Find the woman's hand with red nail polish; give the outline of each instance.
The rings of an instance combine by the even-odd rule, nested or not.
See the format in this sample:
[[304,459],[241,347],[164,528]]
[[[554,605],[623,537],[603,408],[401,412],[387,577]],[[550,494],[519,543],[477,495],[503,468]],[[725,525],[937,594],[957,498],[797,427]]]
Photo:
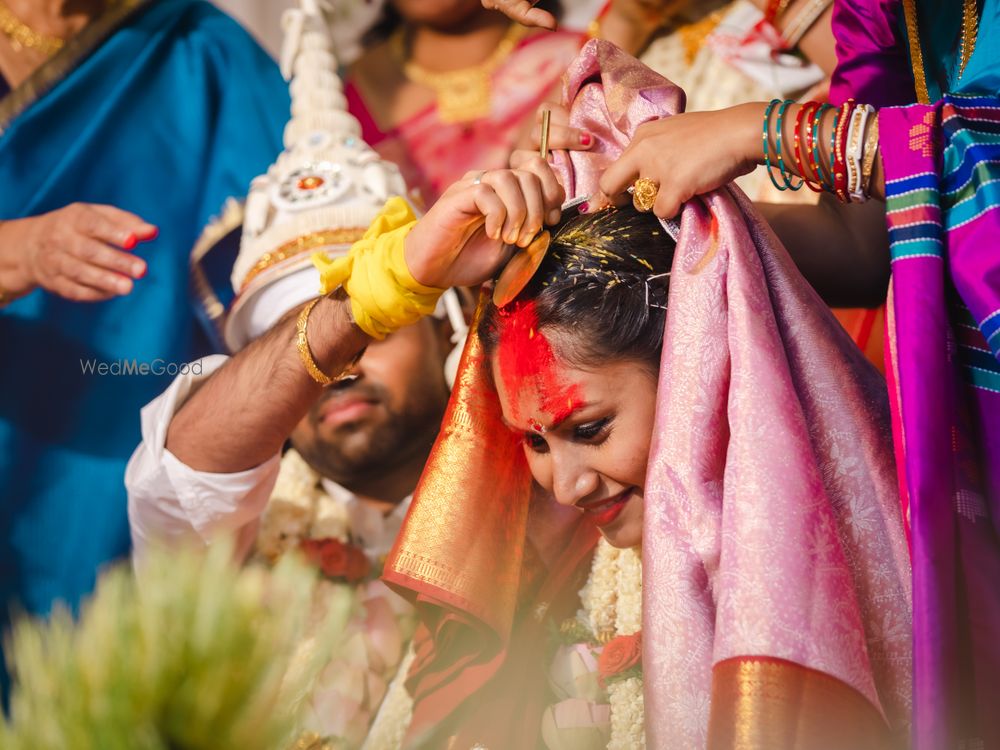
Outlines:
[[26,218],[0,222],[0,287],[11,297],[24,296],[39,287],[73,301],[100,301],[131,292],[134,280],[146,275],[147,263],[129,252],[140,241],[149,241],[157,235],[157,228],[133,214],[108,205],[75,203],[45,214]]
[[[510,169],[519,169],[532,168],[543,174],[549,170],[540,170],[541,157],[539,153],[542,113],[547,110],[551,112],[548,145],[550,150],[585,150],[595,143],[593,135],[586,131],[570,127],[568,110],[561,105],[553,103],[544,103],[539,109],[536,115],[536,124],[525,147],[515,150],[509,158]],[[560,213],[557,209],[547,213],[546,224],[553,224],[558,221]],[[547,188],[549,193],[563,190],[553,175],[552,180],[554,185]]]
[[527,142],[523,144],[525,149],[532,149],[537,152],[540,146],[542,114],[545,110],[551,111],[548,144],[549,150],[586,150],[592,147],[595,141],[593,134],[585,130],[569,126],[569,111],[560,104],[552,103],[544,103],[539,108],[536,114],[536,120]]

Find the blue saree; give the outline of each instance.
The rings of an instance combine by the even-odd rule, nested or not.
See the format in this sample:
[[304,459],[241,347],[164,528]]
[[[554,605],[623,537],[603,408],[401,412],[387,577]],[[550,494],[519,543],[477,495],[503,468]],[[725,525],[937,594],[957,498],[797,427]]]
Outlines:
[[[123,475],[127,459],[140,439],[139,409],[166,388],[179,364],[195,360],[214,349],[199,324],[198,305],[189,280],[192,248],[228,198],[245,196],[251,178],[265,171],[281,148],[281,129],[288,116],[288,92],[275,64],[235,22],[202,0],[133,0],[95,21],[27,81],[0,100],[0,220],[34,216],[78,201],[110,204],[135,213],[159,227],[159,237],[135,251],[148,262],[148,273],[128,296],[96,304],[73,303],[39,290],[0,310],[0,627],[11,609],[44,615],[57,600],[73,607],[91,589],[100,565],[128,553],[129,536]],[[149,374],[99,375],[102,362],[112,371],[132,363],[149,367]]]

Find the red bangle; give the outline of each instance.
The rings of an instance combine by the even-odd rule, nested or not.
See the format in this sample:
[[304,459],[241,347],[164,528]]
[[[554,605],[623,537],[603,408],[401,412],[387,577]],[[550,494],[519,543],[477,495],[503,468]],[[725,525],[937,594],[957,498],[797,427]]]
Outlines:
[[809,118],[805,124],[806,129],[805,144],[806,158],[810,172],[815,176],[815,182],[817,187],[813,189],[817,192],[822,192],[827,190],[823,174],[820,170],[816,158],[816,121],[823,109],[825,105],[819,103],[815,103],[815,107],[811,112]]
[[849,99],[842,105],[835,139],[836,147],[832,166],[834,178],[834,188],[838,199],[845,203],[851,202],[848,192],[848,181],[845,154],[848,128],[855,106],[855,99]]
[[[817,102],[807,102],[801,106],[796,117],[793,144],[793,156],[800,175],[808,188],[814,192],[822,192],[822,188],[814,179],[810,178],[809,173],[806,168],[807,159],[803,159],[802,154],[803,141],[801,135],[802,122],[810,112],[814,113],[819,106]],[[809,144],[808,136],[811,132],[811,127],[807,132],[807,137],[805,144],[808,150]]]

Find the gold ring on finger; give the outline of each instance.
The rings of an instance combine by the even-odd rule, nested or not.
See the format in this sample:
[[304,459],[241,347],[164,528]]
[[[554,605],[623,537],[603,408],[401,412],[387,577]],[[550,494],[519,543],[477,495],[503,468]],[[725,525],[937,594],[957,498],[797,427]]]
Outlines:
[[657,183],[651,179],[643,177],[636,180],[633,184],[633,204],[636,209],[641,212],[649,212],[653,207],[658,193],[659,187]]

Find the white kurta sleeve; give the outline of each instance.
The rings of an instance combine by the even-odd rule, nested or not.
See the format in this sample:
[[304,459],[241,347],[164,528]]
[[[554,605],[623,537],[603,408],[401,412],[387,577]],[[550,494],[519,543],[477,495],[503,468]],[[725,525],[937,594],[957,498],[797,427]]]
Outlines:
[[220,354],[202,358],[201,375],[180,374],[166,391],[141,410],[142,441],[133,454],[126,469],[125,482],[128,494],[128,512],[134,553],[139,559],[151,543],[170,544],[180,541],[193,541],[206,544],[226,533],[236,534],[236,554],[242,560],[250,552],[256,533],[259,518],[266,506],[276,481],[280,462],[280,452],[255,468],[236,473],[225,474],[196,471],[180,461],[164,446],[169,425],[178,408],[228,359]]

